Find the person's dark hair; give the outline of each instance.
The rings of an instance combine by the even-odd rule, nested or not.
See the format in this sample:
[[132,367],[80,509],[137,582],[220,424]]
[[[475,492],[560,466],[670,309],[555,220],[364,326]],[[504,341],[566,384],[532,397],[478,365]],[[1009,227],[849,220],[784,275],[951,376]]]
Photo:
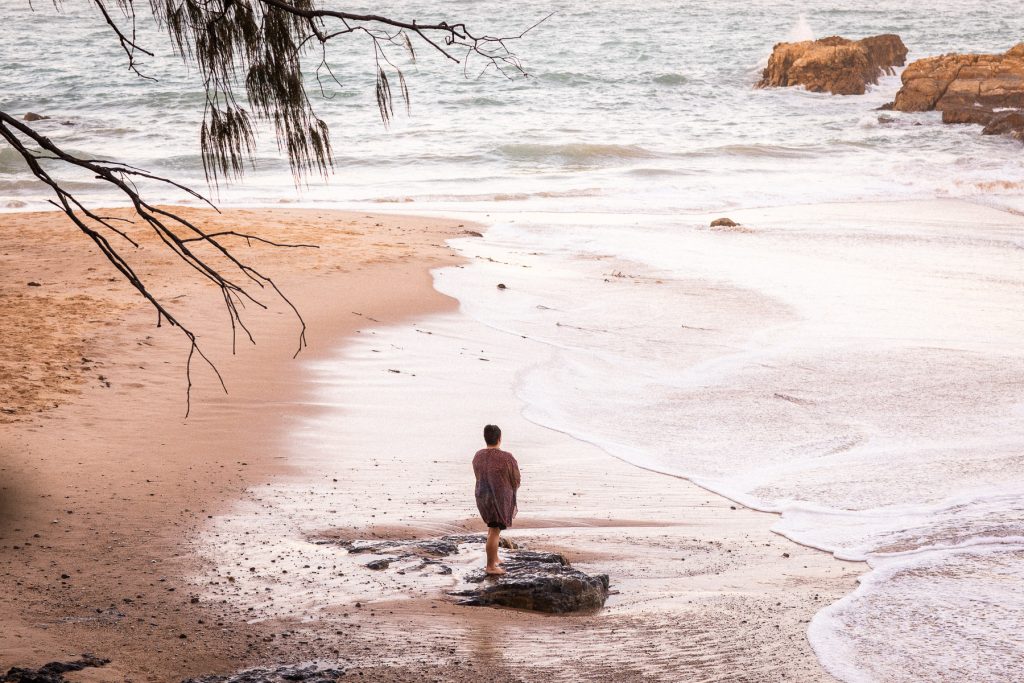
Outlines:
[[501,430],[497,425],[489,424],[485,426],[483,433],[485,441],[488,446],[497,446],[501,439]]

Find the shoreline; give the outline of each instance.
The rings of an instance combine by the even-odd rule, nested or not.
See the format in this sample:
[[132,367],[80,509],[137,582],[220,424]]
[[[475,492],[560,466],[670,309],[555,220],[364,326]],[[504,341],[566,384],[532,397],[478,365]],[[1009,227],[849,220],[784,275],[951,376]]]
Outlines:
[[[775,569],[787,570],[794,564],[804,568],[791,577],[776,577],[776,585],[763,589],[759,575],[736,571],[741,556],[762,569],[769,555],[748,555],[750,527],[760,527],[770,547],[773,539],[786,547],[791,543],[767,530],[767,519],[760,513],[745,509],[731,510],[727,500],[694,485],[690,486],[617,460],[614,465],[600,462],[612,457],[583,445],[576,450],[587,451],[581,461],[618,472],[617,486],[628,480],[635,488],[632,504],[641,512],[637,515],[617,514],[614,519],[603,520],[592,514],[565,515],[565,508],[580,501],[561,501],[550,488],[542,494],[541,511],[525,515],[513,531],[517,536],[524,532],[530,542],[546,549],[559,549],[586,571],[610,571],[614,583],[620,580],[619,595],[611,600],[605,611],[612,619],[597,619],[599,629],[630,633],[635,649],[624,660],[608,649],[603,653],[638,677],[652,675],[644,672],[642,639],[656,635],[647,628],[652,621],[645,603],[668,605],[671,609],[655,610],[662,626],[682,628],[702,615],[715,615],[716,604],[705,603],[702,610],[683,610],[679,598],[671,595],[682,587],[696,586],[698,594],[714,603],[723,598],[728,604],[725,614],[739,614],[737,605],[749,605],[748,596],[756,592],[761,603],[772,590],[795,590],[805,599],[802,605],[787,605],[781,617],[746,628],[746,621],[737,618],[736,630],[716,628],[705,624],[706,633],[740,642],[764,659],[762,673],[770,674],[796,670],[794,662],[779,656],[770,639],[764,639],[763,630],[773,637],[782,631],[798,641],[794,651],[801,655],[800,670],[818,680],[832,680],[816,664],[807,642],[805,621],[827,602],[813,604],[815,591],[829,596],[837,585],[847,586],[838,595],[849,593],[854,587],[851,574],[827,575],[826,569],[845,565],[819,550],[790,550],[783,560],[779,546],[772,548]],[[232,605],[220,606],[203,595],[198,605],[190,601],[201,593],[188,579],[209,565],[209,559],[197,560],[186,547],[174,543],[167,537],[140,526],[134,536],[119,529],[111,547],[118,556],[141,555],[161,570],[114,576],[117,589],[101,578],[114,563],[79,571],[66,585],[57,590],[34,584],[31,591],[47,596],[41,601],[55,618],[61,611],[69,612],[68,599],[78,600],[77,611],[85,612],[90,604],[103,605],[87,610],[98,615],[85,622],[21,624],[0,641],[0,669],[15,665],[39,665],[64,652],[70,660],[77,653],[71,643],[108,642],[108,650],[96,653],[115,660],[108,666],[91,672],[89,680],[119,680],[127,676],[149,676],[149,680],[167,680],[188,675],[226,673],[257,663],[292,663],[311,660],[309,644],[300,648],[287,643],[285,638],[303,639],[299,636],[280,636],[285,625],[323,640],[315,650],[321,658],[331,655],[331,649],[344,653],[362,671],[370,672],[379,680],[415,680],[424,670],[408,662],[390,661],[384,653],[366,654],[350,642],[354,628],[364,633],[361,648],[373,641],[364,636],[402,637],[411,622],[421,625],[429,635],[437,635],[429,627],[440,615],[450,627],[466,634],[487,621],[487,615],[447,605],[403,599],[394,604],[384,600],[377,607],[400,615],[385,619],[372,615],[349,627],[343,644],[329,637],[328,629],[297,625],[291,618],[251,622],[245,610]],[[419,321],[427,311],[435,311],[427,321],[453,317],[453,301],[435,291],[427,269],[456,263],[448,249],[429,240],[456,236],[465,224],[447,221],[444,228],[406,256],[411,262],[380,262],[371,248],[366,267],[397,275],[392,292],[376,293],[389,304],[406,301],[394,309],[395,315],[386,316],[360,310],[366,308],[334,302],[333,311],[344,315],[344,308],[352,308],[356,319],[346,323],[330,319],[326,311],[314,312],[323,300],[300,307],[310,324],[311,348],[303,352],[301,366],[287,378],[280,377],[282,360],[292,354],[282,352],[292,341],[277,333],[288,327],[285,321],[275,320],[270,330],[258,333],[258,340],[271,339],[270,348],[259,347],[255,358],[245,352],[225,366],[232,392],[226,399],[217,397],[210,386],[201,386],[194,397],[193,415],[186,426],[202,434],[201,443],[206,455],[220,451],[218,459],[208,463],[203,475],[221,477],[221,490],[208,492],[216,499],[186,497],[187,505],[199,507],[198,514],[185,507],[187,515],[170,522],[193,538],[212,522],[206,517],[229,517],[238,506],[231,501],[246,499],[252,488],[292,479],[298,474],[299,464],[252,456],[260,440],[252,431],[268,433],[270,443],[276,443],[294,433],[295,423],[316,414],[323,407],[311,398],[311,369],[348,352],[365,341],[361,331],[376,335],[378,330],[365,328],[365,323],[391,323],[391,330],[409,326],[399,320]],[[119,446],[129,450],[157,441],[168,443],[184,434],[181,426],[169,424],[174,421],[173,405],[179,408],[183,398],[167,388],[173,381],[173,372],[166,372],[156,387],[130,386],[116,372],[126,372],[128,368],[108,368],[113,386],[127,385],[116,398],[123,405],[134,405],[142,398],[159,406],[147,406],[145,411],[163,414],[168,422],[146,434],[122,433]],[[62,407],[42,414],[33,420],[47,426],[56,425],[87,435],[100,419],[109,428],[104,416],[109,408],[97,386]],[[639,570],[633,561],[646,545],[664,544],[663,535],[674,532],[681,543],[685,535],[687,553],[694,553],[684,575],[645,584],[644,573],[673,566],[678,557],[659,556]],[[510,663],[501,658],[477,658],[490,674],[500,676],[511,671],[527,680],[551,676],[558,671],[549,665],[536,667],[528,650],[502,654]],[[131,612],[153,612],[166,611],[169,617],[165,622],[149,621],[147,639],[157,635],[163,646],[143,658],[131,636],[120,633],[131,619],[147,619]],[[550,637],[551,622],[540,616],[517,614],[503,615],[537,650],[540,659],[550,661],[553,656],[536,637]],[[30,419],[19,439],[37,453],[57,447],[59,437],[37,428]],[[354,214],[329,211],[284,209],[279,211],[230,210],[226,214],[265,214],[269,217],[308,214],[353,218]],[[561,625],[571,624],[573,636],[586,640],[593,636],[594,619],[567,617]],[[109,512],[97,508],[87,513],[94,537],[105,531],[114,533],[116,525],[100,518]],[[5,524],[0,549],[17,535],[26,533],[31,521],[42,527],[42,519],[22,518],[18,527],[23,531],[13,533],[9,514],[3,517]],[[134,481],[120,483],[132,486],[148,485],[155,497],[170,497],[176,494],[151,476],[148,482],[136,473]],[[442,222],[435,218],[412,218],[383,213],[361,219],[369,223],[394,220],[405,224]],[[437,673],[453,680],[473,672],[450,657]],[[172,355],[176,345],[172,339],[156,349],[146,348],[139,358],[144,366],[152,363],[154,354]],[[438,645],[423,637],[409,651],[437,658],[441,652]],[[332,528],[359,536],[361,531],[376,533],[365,518],[354,525],[332,524]],[[476,518],[465,513],[461,520],[443,515],[445,528],[472,528]],[[688,521],[682,525],[666,523],[667,511],[706,517],[699,522]],[[143,463],[97,452],[97,465],[105,466]],[[128,334],[140,334],[146,330],[145,313],[137,306],[123,315],[140,319]],[[648,501],[653,490],[662,498],[682,499],[659,511]],[[18,595],[4,606],[4,624],[12,624],[12,612],[27,596]],[[130,582],[151,584],[134,598],[127,595],[116,600]],[[694,665],[699,672],[714,666],[714,651],[706,651]],[[399,521],[398,528],[427,530],[438,529],[436,521],[417,527],[411,519]],[[119,420],[114,431],[130,430],[143,420],[135,413],[130,420]],[[250,415],[256,409],[260,430],[252,430],[251,421],[241,421],[245,426],[239,432],[239,415]],[[472,637],[466,636],[457,648],[473,662]],[[60,545],[34,550],[38,561],[51,558]],[[116,522],[130,525],[134,506],[125,506]],[[256,362],[262,377],[248,377],[242,387],[234,377],[250,373]],[[420,294],[408,301],[404,300],[409,279],[417,282],[416,289]],[[88,557],[89,547],[77,559],[83,564],[103,564],[103,560]],[[8,561],[6,572],[10,581],[12,560],[25,558],[24,545],[17,559],[5,549]],[[101,584],[83,592],[75,589],[82,579]],[[70,504],[80,516],[89,505],[80,498]],[[149,512],[141,522],[153,528],[160,513]],[[13,452],[13,439],[5,435],[0,452]],[[609,483],[598,476],[590,481],[597,489]],[[704,563],[691,561],[701,554],[714,558]],[[124,551],[129,542],[140,544],[139,551]],[[522,429],[540,433],[550,431],[524,425]],[[98,360],[115,364],[116,353]],[[637,601],[630,603],[623,595],[622,586]],[[162,589],[170,583],[159,598],[152,597],[154,589]],[[429,245],[431,254],[427,259],[419,249]],[[717,544],[716,552],[706,552],[702,546]],[[405,472],[415,478],[423,473],[410,469]],[[608,674],[608,670],[597,667],[594,675]],[[618,489],[607,492],[606,498],[618,496]],[[275,400],[268,402],[260,398],[273,393]],[[284,402],[287,418],[277,413]],[[296,281],[315,279],[310,272]],[[25,649],[23,640],[33,640],[33,646]],[[672,619],[673,610],[677,618],[688,613],[687,620]],[[113,337],[125,335],[123,325]],[[292,399],[281,400],[280,391]],[[223,452],[229,443],[232,454]],[[187,651],[188,664],[181,661]],[[315,343],[324,330],[323,341]],[[733,518],[724,525],[722,517]],[[231,469],[230,474],[214,470]],[[383,473],[378,469],[371,475],[378,476]],[[574,670],[582,674],[586,666]],[[452,481],[459,481],[453,470]],[[333,615],[323,621],[334,622]],[[177,480],[176,488],[186,483]],[[90,593],[91,602],[82,593]],[[145,603],[143,611],[135,607]],[[457,509],[466,507],[459,501]],[[101,473],[100,480],[109,478]]]
[[[226,599],[252,618],[307,633],[309,642],[338,631],[368,649],[383,641],[401,646],[376,655],[388,661],[372,673],[414,681],[419,662],[429,660],[438,666],[421,672],[459,681],[473,679],[465,663],[472,663],[482,635],[503,645],[491,654],[492,670],[516,680],[685,680],[693,676],[830,681],[806,643],[806,624],[820,607],[850,591],[863,564],[837,561],[829,554],[795,545],[768,530],[776,518],[732,503],[695,485],[635,467],[569,437],[532,424],[519,415],[517,400],[505,388],[517,365],[501,335],[453,314],[437,314],[411,325],[388,326],[350,343],[317,373],[318,401],[326,414],[297,427],[294,434],[313,433],[331,446],[320,450],[301,440],[295,454],[304,474],[256,488],[234,512],[214,519],[207,536],[219,538],[221,550],[210,553],[212,571],[196,578],[196,586],[212,599]],[[365,566],[376,554],[350,555],[327,541],[420,538],[483,531],[472,512],[472,481],[466,463],[485,412],[502,416],[502,427],[523,472],[519,518],[504,536],[530,549],[560,552],[583,572],[611,574],[614,594],[598,615],[547,615],[454,606],[446,595],[480,561],[479,548],[467,547],[444,561],[455,570],[452,577],[401,564],[381,572]],[[378,407],[402,399],[402,429],[382,441],[368,425],[384,425]],[[491,389],[486,407],[473,409],[482,388]],[[426,433],[442,421],[449,436]],[[270,531],[257,543],[250,541],[257,528]]]
[[[1001,477],[993,463],[1012,473],[1017,459],[1019,365],[1012,311],[1020,308],[1019,279],[1013,255],[1022,227],[1013,213],[947,198],[913,203],[864,202],[728,212],[743,230],[707,230],[710,218],[665,223],[643,252],[584,221],[568,225],[599,246],[567,251],[545,221],[528,228],[499,223],[473,251],[511,264],[479,262],[484,278],[464,277],[440,290],[458,296],[474,316],[498,328],[533,336],[569,350],[520,384],[540,423],[604,445],[634,464],[654,463],[675,474],[701,475],[720,491],[755,495],[786,513],[773,526],[787,537],[880,565],[887,554],[902,548],[938,549],[988,535],[1017,536],[1015,477],[1002,486],[1011,495],[999,502],[993,486]],[[988,661],[994,652],[966,636],[965,622],[986,633],[993,621],[973,609],[974,596],[983,591],[1011,624],[1020,614],[1018,598],[1001,587],[1001,577],[1020,570],[1007,559],[941,552],[922,553],[920,563],[903,571],[873,571],[860,590],[818,614],[808,636],[827,669],[842,679],[912,679],[926,669],[934,679],[946,675],[928,643],[946,644],[965,660],[959,671],[1001,671],[1014,665],[1010,658]],[[681,373],[667,360],[647,386],[614,370],[644,366],[589,332],[609,330],[615,343],[630,337],[637,310],[655,317],[638,336],[655,355],[658,342],[671,343],[674,363],[690,349],[675,339],[695,342]],[[712,283],[723,282],[766,296],[742,306],[741,324],[760,313],[770,314],[752,342],[731,339],[701,359],[711,329],[737,329],[736,320],[711,320],[741,293]],[[928,639],[903,625],[926,613],[937,623]],[[547,278],[544,264],[579,260],[569,276]],[[479,280],[504,281],[517,298],[497,299]],[[579,351],[608,348],[617,365],[600,365]],[[615,308],[615,289],[630,288],[629,307]],[[659,278],[659,267],[684,280],[685,288]],[[628,425],[629,440],[620,438],[619,415]],[[960,500],[956,493],[970,485],[976,491]],[[940,406],[955,406],[953,421]],[[609,271],[636,279],[608,279]],[[639,250],[636,265],[625,259]],[[658,310],[673,312],[660,321]]]
[[[321,241],[320,250],[237,249],[269,271],[305,315],[310,346],[293,362],[298,325],[281,305],[248,317],[258,343],[231,356],[227,319],[214,296],[203,297],[194,284],[173,280],[181,273],[142,257],[140,273],[154,274],[171,290],[178,286],[195,300],[188,319],[210,333],[206,346],[229,385],[225,397],[212,374],[193,366],[192,416],[184,422],[186,342],[180,332],[166,326],[157,330],[147,304],[115,274],[89,242],[58,212],[12,215],[0,220],[8,255],[0,296],[6,308],[30,323],[59,311],[73,314],[48,325],[4,326],[5,348],[22,347],[21,356],[3,358],[12,378],[36,361],[35,372],[16,395],[31,409],[58,388],[61,406],[38,412],[4,413],[0,444],[3,503],[0,507],[0,573],[7,588],[0,599],[0,667],[39,665],[55,659],[72,660],[82,651],[105,652],[114,662],[89,673],[103,680],[176,680],[188,675],[227,671],[249,662],[249,644],[260,639],[260,630],[218,613],[218,607],[192,603],[184,576],[198,569],[188,541],[209,515],[229,507],[251,485],[287,471],[292,467],[260,445],[283,429],[282,408],[301,413],[306,389],[302,367],[366,324],[365,316],[395,319],[454,305],[430,287],[429,267],[455,262],[442,240],[463,230],[460,222],[310,210],[204,212],[185,209],[217,225],[242,224],[251,232],[286,241]],[[10,336],[26,331],[35,337],[12,345]],[[49,368],[33,354],[49,354]]]

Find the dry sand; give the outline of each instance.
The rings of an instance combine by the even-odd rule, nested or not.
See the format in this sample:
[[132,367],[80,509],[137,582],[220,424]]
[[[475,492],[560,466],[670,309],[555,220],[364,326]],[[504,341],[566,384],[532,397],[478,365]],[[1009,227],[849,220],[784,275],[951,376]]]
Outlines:
[[[357,448],[371,441],[365,433],[341,448],[333,462],[289,462],[280,443],[298,422],[321,411],[311,390],[312,364],[333,359],[343,341],[383,325],[409,325],[430,313],[454,314],[454,303],[433,291],[428,269],[457,262],[443,241],[464,231],[458,222],[295,210],[251,210],[200,218],[277,240],[320,243],[319,251],[240,247],[278,280],[306,316],[310,348],[292,361],[298,327],[283,305],[250,316],[258,344],[231,356],[226,317],[215,296],[146,248],[139,266],[181,301],[229,385],[230,395],[220,395],[215,379],[197,365],[191,418],[184,422],[186,344],[178,330],[154,327],[154,314],[79,234],[57,214],[10,214],[1,219],[0,335],[0,583],[0,671],[90,652],[113,660],[107,667],[69,675],[70,680],[175,681],[190,675],[231,672],[248,666],[305,662],[339,663],[363,680],[800,680],[828,680],[806,642],[806,624],[817,610],[852,589],[862,568],[789,543],[769,531],[775,517],[739,507],[683,481],[633,468],[590,448],[531,449],[531,427],[512,418],[530,487],[514,535],[532,547],[559,550],[586,571],[609,573],[616,591],[601,614],[564,617],[455,606],[432,581],[396,574],[371,579],[361,565],[339,553],[343,576],[303,565],[314,544],[296,545],[274,570],[289,565],[316,597],[285,612],[261,608],[246,593],[246,581],[208,582],[217,572],[218,528],[241,515],[235,501],[343,471],[331,488],[341,512],[323,524],[323,534],[359,538],[426,535],[481,527],[465,506],[465,465],[455,452],[440,464],[403,450],[386,459],[369,458]],[[430,481],[430,495],[386,500]],[[371,507],[391,511],[386,524],[371,515]],[[433,398],[439,407],[454,398],[442,392]],[[267,574],[273,566],[266,560],[253,573]],[[297,587],[277,576],[277,588]],[[268,536],[280,520],[267,519]]]

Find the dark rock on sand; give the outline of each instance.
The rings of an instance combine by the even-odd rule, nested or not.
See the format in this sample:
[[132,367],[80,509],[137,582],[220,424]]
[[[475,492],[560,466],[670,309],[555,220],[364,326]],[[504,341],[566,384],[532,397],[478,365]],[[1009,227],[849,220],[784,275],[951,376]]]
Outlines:
[[560,554],[519,550],[511,552],[511,557],[502,564],[507,573],[500,576],[489,576],[479,569],[465,579],[476,586],[451,593],[464,599],[459,603],[465,605],[492,605],[555,613],[601,609],[609,593],[609,577],[605,575],[590,575],[573,568]]
[[[509,558],[502,564],[507,574],[492,578],[479,569],[465,577],[471,587],[451,594],[463,598],[460,605],[491,605],[557,613],[599,609],[603,606],[609,591],[608,575],[589,575],[574,568],[559,554],[525,550],[503,537],[500,544],[509,551]],[[452,568],[438,560],[458,553],[459,545],[468,543],[481,544],[486,540],[484,534],[464,534],[426,539],[332,541],[325,538],[318,543],[337,543],[353,554],[371,553],[388,556],[366,563],[366,567],[376,570],[388,569],[392,563],[410,559],[419,559],[420,563],[416,570],[430,569],[443,574],[452,574]]]
[[274,669],[256,668],[225,676],[210,676],[188,679],[182,683],[286,683],[295,681],[309,683],[333,683],[345,676],[345,670],[328,668],[320,669],[313,666],[305,667],[281,667]]
[[715,231],[741,233],[754,233],[755,231],[745,227],[729,218],[719,218],[712,221],[710,224],[711,229]]
[[809,91],[845,95],[864,94],[867,84],[875,84],[883,73],[894,74],[894,67],[904,65],[908,50],[898,35],[884,34],[855,41],[836,36],[810,41],[776,44],[758,87],[804,86]]
[[23,116],[23,120],[30,122],[34,121],[45,120],[49,118],[48,116],[42,115],[32,112],[28,112]]
[[73,662],[51,662],[37,669],[30,669],[15,667],[11,668],[6,674],[0,677],[0,683],[66,683],[65,673],[80,671],[86,668],[95,667],[101,667],[109,663],[109,660],[98,658],[90,654],[83,654],[80,660]]
[[374,560],[364,565],[368,568],[372,570],[380,570],[387,569],[390,565],[397,558],[381,558],[383,559]]

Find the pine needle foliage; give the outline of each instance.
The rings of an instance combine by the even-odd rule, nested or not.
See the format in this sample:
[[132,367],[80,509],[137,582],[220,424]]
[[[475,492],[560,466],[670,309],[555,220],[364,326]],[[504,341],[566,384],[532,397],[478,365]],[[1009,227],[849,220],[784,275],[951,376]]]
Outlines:
[[[316,49],[320,51],[320,67],[330,73],[325,47],[331,39],[357,33],[372,40],[376,70],[375,98],[385,126],[395,113],[394,94],[400,96],[409,112],[409,89],[403,72],[385,55],[385,46],[401,47],[415,64],[417,57],[412,38],[420,40],[446,58],[465,67],[473,56],[483,58],[484,70],[493,68],[506,77],[526,74],[517,58],[508,48],[506,42],[519,37],[476,36],[464,24],[441,21],[431,23],[337,10],[333,0],[149,0],[154,17],[167,31],[174,47],[182,58],[197,65],[207,97],[200,135],[202,158],[207,180],[213,185],[240,177],[254,161],[257,122],[264,121],[273,126],[280,151],[287,156],[296,184],[307,174],[328,175],[332,167],[332,150],[328,126],[316,114],[307,95],[303,75],[303,58]],[[135,43],[135,0],[93,0],[117,36],[129,58],[129,67],[144,77],[135,64],[135,52],[151,53]],[[104,4],[113,1],[132,25],[130,33],[121,28]],[[396,91],[391,87],[395,77],[398,81]]]
[[[296,180],[308,173],[327,174],[331,168],[331,145],[327,125],[315,114],[306,93],[302,71],[302,53],[309,48],[308,36],[313,28],[321,29],[322,20],[301,15],[316,10],[313,0],[290,0],[288,9],[261,2],[241,0],[151,0],[154,15],[167,30],[179,54],[197,65],[206,91],[206,106],[200,137],[204,170],[211,183],[239,177],[253,158],[255,147],[254,118],[270,122],[274,127],[280,149],[286,155]],[[245,99],[240,99],[237,93],[244,89]]]
[[[409,89],[403,72],[385,55],[385,46],[403,48],[412,63],[418,61],[413,38],[467,70],[472,57],[483,61],[482,72],[492,68],[507,78],[527,75],[519,60],[507,45],[550,17],[545,17],[517,36],[499,37],[472,34],[463,22],[405,20],[374,14],[351,12],[335,8],[342,0],[148,0],[154,18],[167,32],[178,55],[197,66],[207,98],[200,134],[201,154],[207,181],[213,185],[239,178],[255,161],[256,126],[261,120],[273,126],[280,151],[286,155],[297,185],[306,174],[328,175],[332,168],[332,148],[327,124],[317,116],[308,97],[303,77],[303,58],[319,49],[318,82],[322,68],[336,81],[327,62],[325,45],[335,38],[357,34],[372,40],[376,65],[375,97],[381,118],[386,126],[394,114],[393,77],[398,79],[397,93],[410,111]],[[137,53],[154,55],[136,42],[136,0],[91,0],[116,36],[128,58],[128,67],[142,78],[150,78],[137,68]],[[118,7],[124,20],[114,17],[107,4]],[[52,0],[59,10],[63,0]]]

